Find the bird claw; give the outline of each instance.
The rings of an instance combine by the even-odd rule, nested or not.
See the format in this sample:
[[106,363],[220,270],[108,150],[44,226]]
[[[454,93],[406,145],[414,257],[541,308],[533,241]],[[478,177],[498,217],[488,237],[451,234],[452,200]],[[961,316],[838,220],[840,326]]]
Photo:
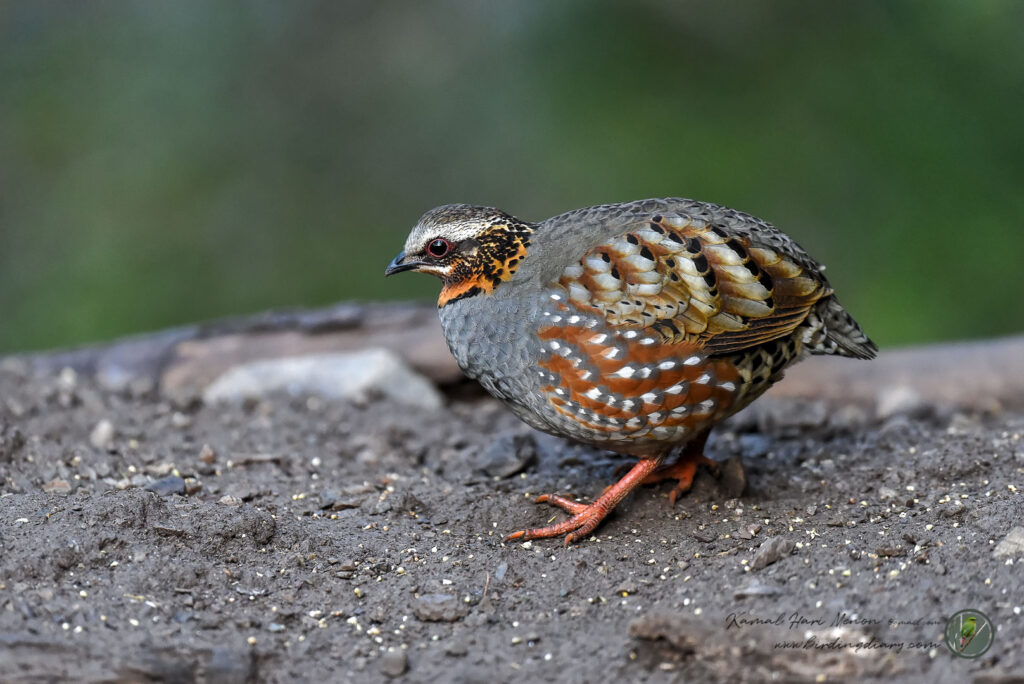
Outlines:
[[559,495],[547,494],[538,497],[537,503],[546,503],[559,507],[571,514],[570,519],[544,527],[517,531],[505,537],[503,541],[526,540],[553,537],[565,534],[565,546],[590,534],[628,493],[657,468],[659,460],[651,458],[644,458],[634,465],[630,472],[618,482],[607,490],[591,504],[583,504]]
[[538,497],[535,503],[546,503],[561,508],[571,514],[570,518],[562,522],[538,528],[517,531],[506,536],[503,541],[526,540],[554,537],[565,534],[565,545],[568,546],[573,541],[585,536],[595,529],[611,510],[599,501],[591,504],[583,504],[555,494],[546,494]]
[[640,484],[656,484],[666,480],[677,480],[677,484],[669,493],[670,504],[674,506],[678,498],[691,489],[698,467],[704,465],[717,479],[721,475],[721,464],[701,454],[688,453],[682,456],[680,460],[674,463],[660,466],[644,479]]

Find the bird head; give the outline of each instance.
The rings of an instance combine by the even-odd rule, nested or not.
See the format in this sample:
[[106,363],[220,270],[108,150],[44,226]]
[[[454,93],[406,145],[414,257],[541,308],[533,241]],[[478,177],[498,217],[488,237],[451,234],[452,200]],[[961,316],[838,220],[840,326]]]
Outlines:
[[534,226],[494,208],[458,204],[438,207],[424,214],[411,231],[404,248],[385,269],[385,276],[411,270],[437,275],[444,285],[438,301],[439,308],[463,298],[489,293],[513,276],[525,257]]

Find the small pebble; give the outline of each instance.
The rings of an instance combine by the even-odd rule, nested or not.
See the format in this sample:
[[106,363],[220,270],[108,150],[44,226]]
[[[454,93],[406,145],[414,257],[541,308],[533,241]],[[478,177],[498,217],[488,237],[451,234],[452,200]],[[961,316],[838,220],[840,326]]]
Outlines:
[[923,396],[915,390],[904,385],[884,387],[878,394],[876,400],[876,417],[882,420],[898,415],[906,415],[919,416],[927,412],[930,406]]
[[155,481],[144,487],[148,491],[154,492],[162,496],[180,495],[184,495],[186,491],[186,484],[184,479],[179,476],[168,476]]
[[417,618],[423,621],[436,622],[453,622],[465,617],[468,611],[467,607],[452,594],[442,594],[428,594],[420,596],[414,604],[413,611]]
[[506,434],[498,437],[485,449],[478,453],[476,467],[491,477],[508,478],[523,471],[537,460],[537,453],[533,437],[527,434]]
[[756,570],[766,567],[791,554],[795,548],[795,544],[792,540],[779,537],[774,537],[763,542],[751,563],[751,568]]
[[731,498],[738,498],[742,496],[747,486],[747,482],[745,472],[741,458],[736,456],[731,456],[721,465],[721,469],[719,481],[719,487],[725,496]]
[[408,668],[408,659],[404,650],[390,650],[381,656],[379,663],[379,671],[386,676],[394,678],[403,675]]
[[994,551],[995,557],[1020,557],[1024,556],[1024,527],[1016,527],[1011,529],[1004,538],[997,545]]
[[106,449],[111,445],[115,436],[115,428],[110,420],[104,419],[96,424],[90,434],[90,442],[96,449]]
[[779,588],[765,584],[755,580],[747,583],[745,586],[736,590],[733,595],[734,599],[739,600],[744,598],[766,596],[774,596],[782,593]]
[[67,481],[60,479],[55,479],[43,484],[42,487],[43,492],[50,494],[68,495],[71,491],[71,486]]
[[192,423],[192,419],[189,415],[179,412],[175,412],[171,418],[171,423],[173,427],[180,429],[189,427]]
[[206,464],[213,464],[216,460],[216,453],[212,447],[208,444],[204,444],[200,450],[199,459],[202,462]]

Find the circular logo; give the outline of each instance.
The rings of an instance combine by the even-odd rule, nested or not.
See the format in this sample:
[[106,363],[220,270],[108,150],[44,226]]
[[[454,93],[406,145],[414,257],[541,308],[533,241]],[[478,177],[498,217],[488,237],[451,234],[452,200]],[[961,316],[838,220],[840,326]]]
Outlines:
[[971,609],[959,611],[951,616],[946,624],[944,635],[946,645],[954,655],[965,658],[978,658],[989,650],[994,640],[995,628],[989,618],[979,611]]

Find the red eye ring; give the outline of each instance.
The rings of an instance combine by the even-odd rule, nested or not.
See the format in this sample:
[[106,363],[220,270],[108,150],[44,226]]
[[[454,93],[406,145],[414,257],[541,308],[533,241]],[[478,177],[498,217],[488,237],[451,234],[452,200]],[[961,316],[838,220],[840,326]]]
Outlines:
[[430,242],[427,247],[427,253],[434,258],[440,258],[445,256],[451,249],[452,243],[442,238],[438,238]]

